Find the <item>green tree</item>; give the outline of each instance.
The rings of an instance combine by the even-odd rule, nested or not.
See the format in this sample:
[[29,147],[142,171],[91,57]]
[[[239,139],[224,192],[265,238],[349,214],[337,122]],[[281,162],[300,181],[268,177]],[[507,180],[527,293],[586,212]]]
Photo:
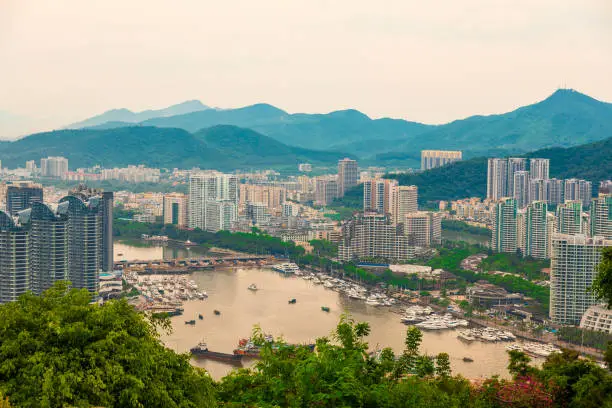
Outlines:
[[508,370],[514,377],[524,376],[528,373],[530,368],[529,363],[531,360],[524,352],[516,350],[508,350],[509,357],[509,361]]
[[443,377],[448,377],[451,375],[450,356],[446,353],[439,353],[436,358],[436,375]]
[[602,259],[597,269],[598,273],[593,283],[592,288],[593,292],[597,298],[607,303],[608,308],[612,308],[612,247],[607,247],[602,250]]
[[138,312],[124,300],[113,300],[102,305],[90,304],[91,295],[85,290],[70,289],[68,283],[60,282],[40,296],[25,294],[16,301],[0,306],[0,388],[15,406],[60,406],[187,407],[214,406],[214,390],[209,376],[202,370],[190,365],[188,356],[175,354],[160,343],[157,327],[163,327],[163,322],[148,319],[144,314]]

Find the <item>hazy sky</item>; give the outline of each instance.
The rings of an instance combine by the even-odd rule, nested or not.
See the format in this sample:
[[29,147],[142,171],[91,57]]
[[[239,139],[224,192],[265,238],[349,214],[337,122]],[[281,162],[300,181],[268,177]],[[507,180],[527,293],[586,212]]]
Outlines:
[[162,107],[188,99],[199,99],[205,104],[227,108],[267,101],[290,112],[322,112],[353,107],[374,117],[389,116],[431,123],[444,122],[472,115],[503,112],[544,98],[562,84],[603,100],[612,101],[612,1],[608,0],[444,0],[438,1],[374,0],[102,0],[0,0],[0,110],[45,119],[52,124],[64,124],[111,108],[126,107],[133,110]]

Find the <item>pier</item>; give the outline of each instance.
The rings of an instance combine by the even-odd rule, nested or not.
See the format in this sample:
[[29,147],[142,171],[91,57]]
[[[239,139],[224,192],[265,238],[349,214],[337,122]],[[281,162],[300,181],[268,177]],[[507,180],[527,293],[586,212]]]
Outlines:
[[225,267],[239,265],[263,265],[275,258],[268,256],[249,255],[245,254],[243,255],[238,255],[207,257],[148,260],[130,260],[114,262],[114,270],[137,270],[141,273],[160,274],[179,274],[188,273],[193,270],[208,269],[219,267]]

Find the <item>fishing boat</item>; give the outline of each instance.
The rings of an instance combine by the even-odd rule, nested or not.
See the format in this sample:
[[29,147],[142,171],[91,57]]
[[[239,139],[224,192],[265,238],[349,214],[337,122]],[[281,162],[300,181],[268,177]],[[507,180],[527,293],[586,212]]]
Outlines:
[[468,357],[463,357],[462,361],[463,360],[465,362],[473,362],[474,360],[472,358]]
[[203,320],[203,315],[201,314],[198,315],[199,320]]
[[250,285],[249,284],[248,289],[252,291],[257,291],[258,289],[257,287],[254,283]]
[[214,314],[216,315],[220,315],[222,313],[218,310],[214,310]]
[[326,312],[330,312],[330,308],[326,306],[322,306],[321,309],[322,311]]
[[205,358],[213,360],[225,362],[230,363],[241,363],[243,356],[239,354],[229,353],[215,352],[208,350],[208,347],[206,343],[202,341],[196,346],[190,349],[190,351],[193,356]]
[[296,303],[296,299],[294,298],[292,299],[291,299],[287,302],[290,304],[294,304]]
[[196,320],[189,320],[184,322],[186,323],[184,324],[189,325],[194,325],[196,324]]

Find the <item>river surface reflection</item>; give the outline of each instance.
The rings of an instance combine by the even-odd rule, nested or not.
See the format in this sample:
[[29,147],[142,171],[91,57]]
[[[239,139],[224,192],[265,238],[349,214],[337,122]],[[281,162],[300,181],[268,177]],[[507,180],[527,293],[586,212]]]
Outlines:
[[[200,288],[208,293],[208,300],[184,302],[185,315],[172,318],[173,333],[161,337],[167,346],[179,352],[186,352],[204,338],[210,349],[215,351],[232,352],[240,338],[249,336],[254,325],[259,324],[264,331],[275,336],[283,336],[286,341],[298,343],[313,342],[316,338],[329,335],[335,327],[343,312],[349,312],[356,321],[367,321],[372,328],[367,340],[371,348],[391,346],[397,354],[403,350],[406,326],[400,322],[400,317],[387,308],[373,307],[297,277],[286,277],[267,268],[232,268],[197,272],[192,273],[190,278],[196,281]],[[497,374],[507,378],[507,354],[505,350],[506,343],[492,343],[474,342],[467,344],[458,339],[454,330],[438,332],[424,331],[421,352],[434,355],[440,352],[449,352],[453,371],[469,378],[486,377]],[[115,249],[121,248],[124,259],[159,259],[160,248],[132,248],[128,245],[115,243]],[[232,367],[219,362],[193,359],[193,364],[206,368],[217,380],[231,371]],[[254,282],[261,290],[255,292],[249,291],[247,287]],[[184,320],[196,319],[196,326],[185,325]],[[321,312],[321,306],[331,307],[330,313]],[[471,357],[475,362],[464,362],[462,357]],[[297,304],[288,304],[290,298],[297,298]],[[214,309],[221,311],[221,315],[217,316],[213,314]],[[198,319],[198,314],[204,315],[203,321]]]

